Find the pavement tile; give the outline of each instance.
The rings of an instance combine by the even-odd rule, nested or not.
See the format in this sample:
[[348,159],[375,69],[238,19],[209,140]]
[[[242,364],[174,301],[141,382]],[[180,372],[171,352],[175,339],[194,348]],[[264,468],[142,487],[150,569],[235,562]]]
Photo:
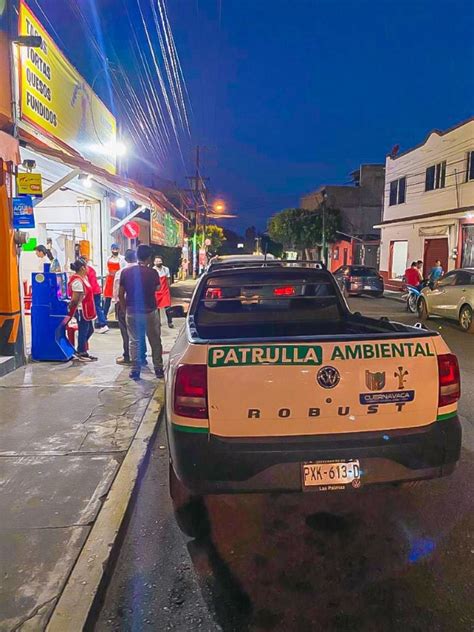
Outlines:
[[5,530],[23,528],[35,529],[40,528],[54,528],[77,525],[84,526],[93,521],[101,505],[101,499],[106,493],[116,473],[122,459],[115,455],[100,455],[89,454],[72,456],[14,457],[0,457],[0,517],[1,515],[0,538]]
[[0,599],[0,632],[8,632],[21,628],[22,632],[36,631],[44,629],[57,599],[90,530],[90,527],[67,527],[58,529],[20,529],[0,533],[0,557],[2,564]]

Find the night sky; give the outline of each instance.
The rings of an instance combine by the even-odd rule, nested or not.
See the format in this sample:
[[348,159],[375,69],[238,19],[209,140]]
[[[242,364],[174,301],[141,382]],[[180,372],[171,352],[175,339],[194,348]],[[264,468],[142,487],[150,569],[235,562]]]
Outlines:
[[[301,195],[325,183],[348,183],[348,173],[362,162],[384,162],[386,153],[398,142],[403,150],[423,141],[430,129],[445,129],[472,115],[474,102],[474,3],[470,0],[270,0],[167,0],[168,10],[191,101],[191,139],[181,136],[180,143],[188,171],[192,168],[192,145],[204,144],[203,173],[210,176],[212,192],[223,196],[240,218],[228,226],[241,229],[253,223],[263,228],[269,215],[288,206],[296,206]],[[78,0],[94,29],[93,14],[96,8],[108,57],[117,53],[123,66],[134,76],[133,61],[130,51],[130,29],[124,1],[138,29],[137,0]],[[101,66],[98,57],[89,50],[87,35],[69,8],[72,0],[29,0],[34,11],[39,3],[63,39],[67,54],[91,83]],[[176,146],[171,144],[159,175],[184,183],[185,171]],[[101,73],[95,85],[109,105],[111,101]],[[145,15],[149,17],[150,0],[141,0]]]

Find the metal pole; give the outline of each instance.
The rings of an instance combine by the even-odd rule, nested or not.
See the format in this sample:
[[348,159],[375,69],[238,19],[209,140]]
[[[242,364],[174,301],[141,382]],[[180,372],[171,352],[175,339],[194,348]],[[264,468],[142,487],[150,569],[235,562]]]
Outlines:
[[321,205],[322,209],[322,259],[325,265],[327,265],[326,248],[326,201],[324,198]]
[[195,215],[195,230],[193,238],[193,279],[196,279],[198,274],[198,263],[197,242],[197,238],[199,222],[199,204],[198,200],[199,190],[200,168],[200,148],[198,144],[196,147],[196,169],[194,181]]

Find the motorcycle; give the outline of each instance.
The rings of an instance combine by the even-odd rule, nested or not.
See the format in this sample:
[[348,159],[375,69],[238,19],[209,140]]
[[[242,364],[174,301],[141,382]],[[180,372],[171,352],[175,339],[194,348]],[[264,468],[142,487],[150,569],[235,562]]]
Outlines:
[[406,299],[407,310],[412,313],[417,313],[417,308],[419,297],[421,296],[421,292],[418,288],[413,286],[408,285],[406,286],[407,292],[402,298]]
[[429,281],[423,281],[420,286],[416,286],[406,285],[407,292],[402,296],[406,300],[407,310],[413,314],[417,313],[419,299],[421,295],[423,288],[429,285]]

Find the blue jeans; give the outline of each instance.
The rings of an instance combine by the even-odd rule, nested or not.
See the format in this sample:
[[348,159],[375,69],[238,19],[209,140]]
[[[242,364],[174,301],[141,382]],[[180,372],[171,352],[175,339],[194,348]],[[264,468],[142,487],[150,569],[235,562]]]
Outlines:
[[94,300],[97,316],[96,327],[103,327],[107,325],[107,320],[105,316],[102,306],[101,294],[94,294]]
[[78,336],[77,353],[87,353],[88,349],[88,341],[93,333],[94,332],[93,321],[87,320],[83,317],[82,310],[78,310],[76,313],[76,318],[78,325]]

